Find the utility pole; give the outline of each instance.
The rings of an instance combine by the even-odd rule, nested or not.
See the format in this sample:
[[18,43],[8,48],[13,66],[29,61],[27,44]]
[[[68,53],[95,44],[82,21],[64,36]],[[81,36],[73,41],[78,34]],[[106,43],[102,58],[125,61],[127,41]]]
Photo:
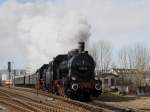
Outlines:
[[10,89],[10,84],[11,80],[10,82],[11,78],[10,76],[11,70],[11,62],[9,60],[8,64],[8,68],[9,76],[9,87]]
[[37,71],[36,74],[36,80],[37,84],[36,82],[37,92],[37,97],[38,95],[38,91],[39,85],[39,81],[38,77],[39,73]]
[[16,70],[14,70],[14,75],[13,82],[13,86],[15,86],[15,82]]

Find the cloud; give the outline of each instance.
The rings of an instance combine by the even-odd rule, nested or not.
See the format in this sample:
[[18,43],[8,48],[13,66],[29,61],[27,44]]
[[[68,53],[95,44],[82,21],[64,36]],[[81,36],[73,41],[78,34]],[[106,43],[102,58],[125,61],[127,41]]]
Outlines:
[[[28,64],[29,62],[33,62],[29,64],[35,65],[39,65],[46,62],[58,53],[67,52],[67,50],[73,48],[75,44],[80,38],[76,39],[73,37],[79,37],[82,35],[86,40],[90,37],[90,41],[91,43],[95,42],[99,40],[108,40],[117,48],[127,44],[132,44],[132,43],[141,41],[146,42],[149,40],[148,38],[150,23],[150,7],[150,2],[147,0],[140,1],[134,0],[133,1],[127,0],[123,2],[119,2],[118,0],[83,0],[61,0],[63,1],[55,0],[32,0],[28,2],[12,0],[13,1],[7,1],[0,5],[0,53],[4,55],[0,57],[1,58],[10,55],[10,57],[5,59],[6,62],[9,59],[16,60],[17,62],[17,57],[14,59],[15,55],[19,55],[22,56],[22,64]],[[69,45],[73,38],[73,46]],[[20,63],[21,66],[21,60]]]

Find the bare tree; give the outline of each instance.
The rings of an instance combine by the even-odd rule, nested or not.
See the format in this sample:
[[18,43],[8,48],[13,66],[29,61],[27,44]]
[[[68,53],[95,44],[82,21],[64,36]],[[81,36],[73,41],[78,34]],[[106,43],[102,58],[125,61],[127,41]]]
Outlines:
[[125,48],[121,48],[119,52],[119,59],[120,67],[124,68],[128,68],[128,62],[127,55],[128,57],[127,53],[128,53],[126,48],[124,47]]
[[145,46],[143,45],[145,44],[135,44],[134,46],[130,47],[130,46],[122,48],[121,49],[119,53],[120,67],[127,69],[136,69],[137,71],[136,77],[134,77],[134,81],[133,82],[137,85],[141,85],[144,77],[144,71],[149,69],[150,67],[150,49]]
[[148,48],[142,44],[136,44],[134,48],[134,65],[136,69],[137,69],[141,72],[142,72],[147,69],[148,65],[149,67],[150,59],[150,55],[149,51],[150,53],[149,49],[150,48]]
[[121,68],[130,69],[134,69],[134,62],[133,58],[134,56],[133,49],[130,47],[124,47],[120,49],[119,54],[119,60],[120,66]]
[[96,42],[96,43],[92,45],[91,50],[91,54],[94,58],[95,62],[96,60],[97,69],[98,69],[103,73],[108,71],[111,65],[111,61],[112,57],[111,56],[112,52],[112,48],[109,42],[105,41],[100,41]]

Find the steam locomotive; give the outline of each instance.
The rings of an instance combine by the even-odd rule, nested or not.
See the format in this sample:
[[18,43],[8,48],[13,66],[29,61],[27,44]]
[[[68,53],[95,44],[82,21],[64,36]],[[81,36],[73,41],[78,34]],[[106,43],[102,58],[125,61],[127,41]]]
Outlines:
[[84,49],[85,47],[84,42],[79,42],[79,47],[78,49],[74,49],[66,54],[57,55],[49,64],[45,64],[40,68],[35,72],[37,73],[27,76],[15,78],[15,85],[18,86],[29,86],[27,87],[33,86],[37,83],[36,80],[38,79],[39,88],[42,89],[51,91],[53,94],[57,94],[57,95],[70,97],[70,98],[79,100],[89,99],[92,97],[99,97],[97,96],[101,95],[102,89],[102,83],[97,76],[96,77],[94,72],[95,68],[95,63],[93,59],[89,54],[87,50],[86,52]]

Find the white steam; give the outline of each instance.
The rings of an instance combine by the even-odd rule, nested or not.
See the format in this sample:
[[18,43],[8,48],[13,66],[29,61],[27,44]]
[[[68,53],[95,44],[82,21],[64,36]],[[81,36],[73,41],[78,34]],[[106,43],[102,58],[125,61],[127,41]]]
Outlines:
[[90,35],[90,25],[89,25],[84,17],[78,16],[74,14],[67,14],[61,17],[51,16],[47,15],[43,16],[36,16],[24,17],[20,23],[18,28],[20,33],[20,39],[23,43],[27,51],[27,57],[29,60],[29,64],[32,68],[36,68],[40,66],[45,63],[47,63],[51,60],[57,55],[63,53],[67,53],[67,51],[71,49],[76,48],[79,41],[87,41]]

